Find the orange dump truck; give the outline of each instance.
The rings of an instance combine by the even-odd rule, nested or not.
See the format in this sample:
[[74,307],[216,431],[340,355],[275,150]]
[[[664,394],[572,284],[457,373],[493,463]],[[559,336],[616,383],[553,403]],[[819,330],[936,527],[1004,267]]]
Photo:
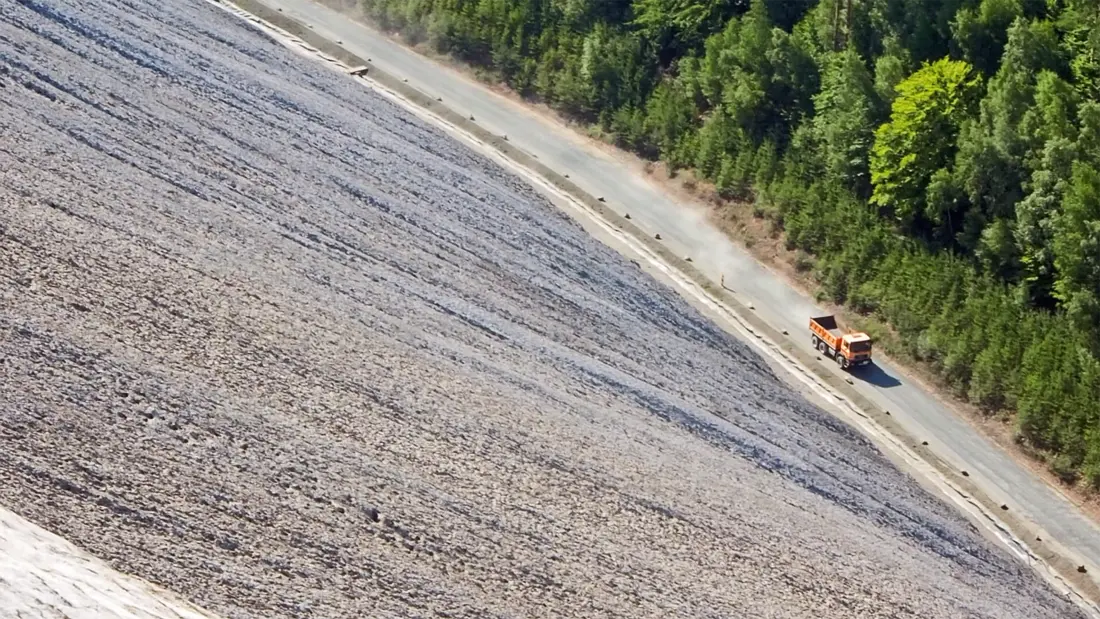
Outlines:
[[843,332],[839,327],[834,315],[810,318],[810,328],[813,346],[827,356],[834,358],[839,366],[843,369],[870,364],[872,360],[872,344],[871,339],[866,333],[858,332]]

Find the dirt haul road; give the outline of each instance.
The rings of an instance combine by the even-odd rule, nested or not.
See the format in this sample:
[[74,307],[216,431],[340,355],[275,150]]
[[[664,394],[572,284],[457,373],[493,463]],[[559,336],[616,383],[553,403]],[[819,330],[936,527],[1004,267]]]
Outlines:
[[0,502],[129,572],[168,587],[223,617],[446,616],[1072,618],[1084,615],[892,465],[857,433],[792,392],[746,347],[575,224],[515,177],[356,83],[291,52],[217,7],[201,1],[19,0],[0,12]]

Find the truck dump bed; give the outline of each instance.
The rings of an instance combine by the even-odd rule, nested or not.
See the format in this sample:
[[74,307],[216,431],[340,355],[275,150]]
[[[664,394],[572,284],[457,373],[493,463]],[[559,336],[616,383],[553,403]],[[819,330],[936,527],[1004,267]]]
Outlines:
[[811,319],[811,320],[817,323],[819,326],[827,331],[835,337],[839,337],[843,335],[842,331],[839,327],[834,315],[827,315],[829,316],[815,317]]

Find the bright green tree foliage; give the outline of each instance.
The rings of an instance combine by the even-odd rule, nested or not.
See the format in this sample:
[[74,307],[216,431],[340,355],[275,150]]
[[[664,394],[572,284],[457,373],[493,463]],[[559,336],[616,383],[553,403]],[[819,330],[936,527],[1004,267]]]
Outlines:
[[1055,265],[1058,275],[1054,288],[1055,295],[1065,306],[1072,317],[1082,321],[1083,325],[1096,325],[1100,319],[1100,173],[1088,164],[1077,162],[1073,165],[1072,179],[1065,197],[1061,214],[1054,220],[1053,249]]
[[1063,44],[1071,59],[1070,63],[1075,85],[1083,97],[1095,102],[1100,96],[1100,3],[1096,0],[1065,0],[1066,7],[1057,20],[1064,33]]
[[979,83],[968,63],[943,58],[920,69],[897,86],[897,96],[893,102],[889,121],[877,129],[871,156],[871,179],[873,186],[871,202],[885,208],[907,228],[921,229],[922,220],[938,224],[942,220],[941,205],[927,202],[926,189],[934,174],[950,162],[961,123],[968,116],[972,95]]

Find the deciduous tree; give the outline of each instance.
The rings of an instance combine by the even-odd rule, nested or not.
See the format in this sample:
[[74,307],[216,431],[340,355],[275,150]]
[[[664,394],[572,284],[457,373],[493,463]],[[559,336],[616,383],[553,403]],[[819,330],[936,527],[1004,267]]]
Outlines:
[[873,190],[871,201],[887,210],[906,228],[918,231],[936,218],[939,205],[927,205],[926,187],[935,172],[949,164],[955,148],[955,140],[962,122],[969,115],[979,82],[967,63],[944,58],[925,66],[897,86],[898,95],[891,107],[890,120],[877,130],[870,162]]

